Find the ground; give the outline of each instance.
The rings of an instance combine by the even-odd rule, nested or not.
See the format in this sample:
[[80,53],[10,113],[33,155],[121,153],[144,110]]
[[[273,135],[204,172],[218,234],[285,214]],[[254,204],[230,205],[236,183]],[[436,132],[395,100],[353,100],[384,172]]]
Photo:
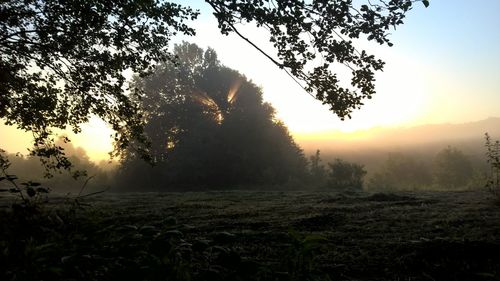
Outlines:
[[196,280],[500,280],[500,208],[488,192],[363,193],[359,192],[287,192],[231,191],[223,192],[101,194],[86,198],[83,206],[61,197],[53,197],[38,215],[25,218],[22,212],[12,211],[8,204],[13,198],[0,198],[3,205],[1,245],[4,249],[0,262],[8,266],[1,280]]

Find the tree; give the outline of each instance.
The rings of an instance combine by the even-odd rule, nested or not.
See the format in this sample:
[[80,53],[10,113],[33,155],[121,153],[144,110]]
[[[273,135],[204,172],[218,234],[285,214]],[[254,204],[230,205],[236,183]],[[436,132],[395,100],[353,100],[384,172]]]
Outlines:
[[450,189],[464,187],[467,185],[472,178],[473,174],[473,170],[470,161],[464,153],[456,148],[450,146],[438,152],[434,158],[433,171],[434,182],[441,188]]
[[324,184],[325,180],[326,172],[325,168],[323,164],[321,164],[322,160],[320,156],[320,150],[318,149],[315,154],[310,156],[309,161],[310,159],[310,171],[309,171],[312,178],[312,182],[317,184],[320,185],[320,186]]
[[123,164],[124,177],[144,177],[144,173],[156,173],[148,178],[158,178],[158,184],[174,186],[184,185],[225,187],[231,185],[258,184],[283,184],[291,179],[305,176],[306,162],[301,150],[294,142],[284,125],[275,118],[273,109],[270,104],[263,102],[261,90],[239,73],[220,64],[214,51],[210,49],[204,51],[196,45],[185,42],[174,47],[174,53],[178,59],[177,64],[167,63],[160,65],[151,76],[144,78],[137,77],[134,85],[145,93],[142,99],[147,134],[151,137],[151,150],[153,159],[157,162],[157,167],[149,172],[138,166],[136,159],[140,156],[130,149]]
[[328,187],[339,189],[344,189],[348,188],[353,189],[357,189],[361,190],[363,186],[363,178],[367,173],[363,166],[359,164],[354,163],[350,163],[341,159],[337,159],[332,163],[328,163],[329,168],[328,179]]
[[[179,33],[192,36],[195,32],[185,21],[196,19],[198,12],[190,8],[165,1],[139,0],[106,1],[102,0],[5,0],[0,5],[0,115],[6,123],[34,133],[35,147],[33,154],[44,157],[55,156],[54,168],[69,167],[62,151],[55,146],[51,128],[71,127],[74,132],[80,132],[79,125],[87,121],[91,115],[96,115],[110,124],[115,131],[115,153],[123,151],[132,144],[144,158],[148,155],[148,141],[143,132],[143,117],[136,97],[141,94],[127,84],[126,71],[144,76],[151,72],[159,63],[176,59],[168,50],[170,38]],[[341,118],[350,117],[350,113],[374,94],[374,72],[382,69],[383,61],[355,48],[352,40],[362,36],[382,44],[392,45],[388,38],[390,28],[402,24],[406,13],[412,8],[414,0],[396,0],[356,5],[351,0],[283,1],[257,1],[205,0],[212,6],[222,34],[234,32],[254,46],[303,86],[306,91],[329,106]],[[277,52],[276,56],[265,53],[237,29],[239,22],[251,22],[269,31],[271,41]],[[330,66],[344,65],[352,71],[351,87],[343,87]],[[428,7],[428,0],[421,1]]]

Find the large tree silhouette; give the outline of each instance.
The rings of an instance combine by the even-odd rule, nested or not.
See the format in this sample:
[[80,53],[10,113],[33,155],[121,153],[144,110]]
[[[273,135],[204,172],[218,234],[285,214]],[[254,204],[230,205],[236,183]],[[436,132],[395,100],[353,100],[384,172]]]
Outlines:
[[[269,184],[282,184],[294,178],[303,177],[306,172],[306,161],[300,149],[293,140],[284,125],[275,118],[273,108],[263,101],[261,90],[241,74],[220,64],[214,51],[210,49],[204,51],[194,44],[184,43],[173,48],[178,59],[177,64],[169,63],[160,65],[151,77],[136,79],[135,85],[145,93],[142,99],[146,121],[145,131],[151,138],[151,152],[157,166],[153,169],[140,168],[136,160],[141,157],[131,149],[125,155],[122,170],[125,181],[131,183],[131,179],[156,178],[150,185],[200,185],[222,187],[230,185]],[[154,176],[143,176],[153,172]]]
[[[80,131],[79,125],[87,121],[91,115],[96,115],[109,123],[116,132],[115,149],[121,152],[133,143],[143,156],[147,156],[147,142],[142,129],[142,114],[134,98],[134,89],[128,87],[125,72],[130,71],[145,76],[160,63],[175,59],[168,50],[170,38],[178,33],[192,35],[196,32],[186,23],[197,17],[198,13],[190,8],[165,1],[139,0],[8,0],[0,2],[0,116],[6,123],[34,133],[35,139],[34,155],[59,157],[56,168],[67,166],[64,156],[54,143],[51,128],[65,128],[69,126],[76,132]],[[369,1],[365,4],[355,4],[350,0],[295,0],[291,1],[271,0],[261,1],[205,0],[213,9],[223,35],[234,32],[255,47],[302,85],[307,92],[331,107],[332,111],[342,118],[349,116],[352,110],[361,106],[364,100],[374,94],[374,72],[383,68],[383,62],[361,50],[357,50],[351,40],[360,37],[390,45],[388,38],[390,28],[402,24],[406,13],[410,10],[414,0]],[[238,23],[251,22],[268,31],[276,53],[266,53],[238,30]],[[352,72],[351,87],[343,86],[330,67],[344,65]],[[426,7],[429,1],[421,0]]]

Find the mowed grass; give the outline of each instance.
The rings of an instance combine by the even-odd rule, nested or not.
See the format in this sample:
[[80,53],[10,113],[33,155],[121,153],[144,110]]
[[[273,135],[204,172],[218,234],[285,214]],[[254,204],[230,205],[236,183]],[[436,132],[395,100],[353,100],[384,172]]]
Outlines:
[[[228,191],[220,192],[100,194],[86,199],[87,206],[66,211],[60,207],[63,198],[52,198],[45,210],[49,219],[42,222],[54,238],[31,238],[38,247],[50,243],[66,245],[47,252],[46,268],[54,267],[54,272],[37,272],[38,276],[47,276],[78,279],[111,280],[124,277],[119,275],[125,267],[142,280],[414,280],[500,280],[500,208],[487,192],[431,192],[397,193]],[[122,264],[116,264],[116,259],[123,259]],[[168,242],[168,248],[159,242]],[[81,262],[90,263],[86,268]],[[140,257],[136,264],[134,257]],[[4,217],[2,224],[8,223]]]

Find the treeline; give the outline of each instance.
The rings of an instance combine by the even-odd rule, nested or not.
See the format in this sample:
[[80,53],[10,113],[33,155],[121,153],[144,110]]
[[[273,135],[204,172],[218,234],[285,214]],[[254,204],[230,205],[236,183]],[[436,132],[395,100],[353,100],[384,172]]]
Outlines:
[[[422,159],[407,153],[389,153],[385,159],[380,159],[376,169],[369,171],[361,164],[347,161],[337,158],[324,165],[319,149],[306,160],[302,155],[299,160],[304,161],[299,174],[290,173],[289,178],[279,181],[260,178],[258,182],[253,180],[241,180],[237,183],[230,184],[226,177],[209,182],[200,183],[193,180],[185,182],[180,181],[173,185],[165,183],[154,177],[158,175],[168,174],[161,165],[152,166],[143,161],[134,161],[132,167],[126,158],[120,165],[111,165],[103,161],[99,164],[92,163],[82,148],[75,148],[71,144],[60,141],[57,144],[62,146],[74,165],[70,172],[62,171],[53,173],[50,178],[43,177],[48,173],[41,164],[39,158],[10,154],[8,158],[12,165],[8,173],[20,176],[20,182],[32,180],[40,182],[45,186],[51,187],[53,192],[78,194],[88,178],[90,180],[84,190],[84,194],[109,189],[113,191],[169,191],[248,188],[269,189],[307,189],[391,191],[424,190],[453,190],[476,189],[484,188],[487,181],[487,165],[479,166],[460,150],[450,146],[443,149],[431,159]],[[208,174],[209,171],[198,170],[193,172],[193,177],[198,180],[201,175]]]
[[[436,154],[430,163],[425,163],[406,154],[392,153],[368,173],[363,163],[349,162],[338,158],[323,163],[319,150],[308,158],[290,135],[285,125],[276,118],[273,107],[263,100],[261,89],[239,72],[222,65],[212,49],[203,50],[194,44],[184,43],[175,46],[174,53],[177,57],[177,64],[166,63],[156,68],[152,75],[145,77],[135,77],[132,87],[136,90],[134,98],[140,101],[145,133],[150,137],[149,163],[143,160],[144,153],[129,149],[122,154],[119,165],[113,170],[102,169],[103,165],[94,165],[83,150],[61,140],[58,145],[62,146],[73,163],[72,174],[58,173],[49,181],[55,190],[77,192],[88,178],[93,177],[90,186],[96,189],[105,189],[111,186],[113,191],[169,191],[275,187],[303,189],[326,188],[330,189],[377,190],[461,189],[478,186],[478,175],[467,156],[456,148],[448,147]],[[10,156],[13,170],[8,172],[21,175],[29,180],[47,181],[41,177],[44,173],[37,158]],[[75,182],[72,175],[83,169],[87,174],[80,173],[79,181]]]
[[[10,164],[4,173],[14,175],[18,178],[18,183],[22,184],[30,181],[39,183],[49,188],[51,192],[68,194],[73,196],[79,194],[83,195],[98,191],[111,189],[115,182],[115,176],[117,165],[106,161],[96,164],[90,160],[85,150],[79,147],[75,147],[69,142],[65,142],[63,136],[57,140],[55,144],[61,147],[70,161],[72,165],[70,170],[62,170],[47,169],[47,165],[43,165],[41,160],[50,161],[49,160],[27,155],[9,153],[1,151],[2,157],[7,160]],[[10,188],[14,186],[7,181],[0,181],[0,188]],[[46,163],[49,167],[52,163]]]
[[[385,158],[372,159],[372,169],[368,170],[361,164],[347,161],[337,158],[325,165],[321,163],[320,150],[310,157],[310,171],[311,179],[309,183],[317,187],[322,187],[330,189],[361,189],[375,191],[403,191],[426,190],[463,190],[484,188],[487,182],[487,167],[485,160],[480,166],[467,155],[457,148],[448,146],[430,157],[417,157],[409,153],[388,153]],[[326,157],[332,159],[331,154]]]
[[432,158],[425,161],[403,153],[389,153],[386,159],[372,173],[369,178],[367,185],[367,189],[372,190],[452,190],[475,189],[484,187],[486,182],[486,171],[483,166],[474,165],[470,158],[460,150],[454,147],[448,146],[437,153]]

